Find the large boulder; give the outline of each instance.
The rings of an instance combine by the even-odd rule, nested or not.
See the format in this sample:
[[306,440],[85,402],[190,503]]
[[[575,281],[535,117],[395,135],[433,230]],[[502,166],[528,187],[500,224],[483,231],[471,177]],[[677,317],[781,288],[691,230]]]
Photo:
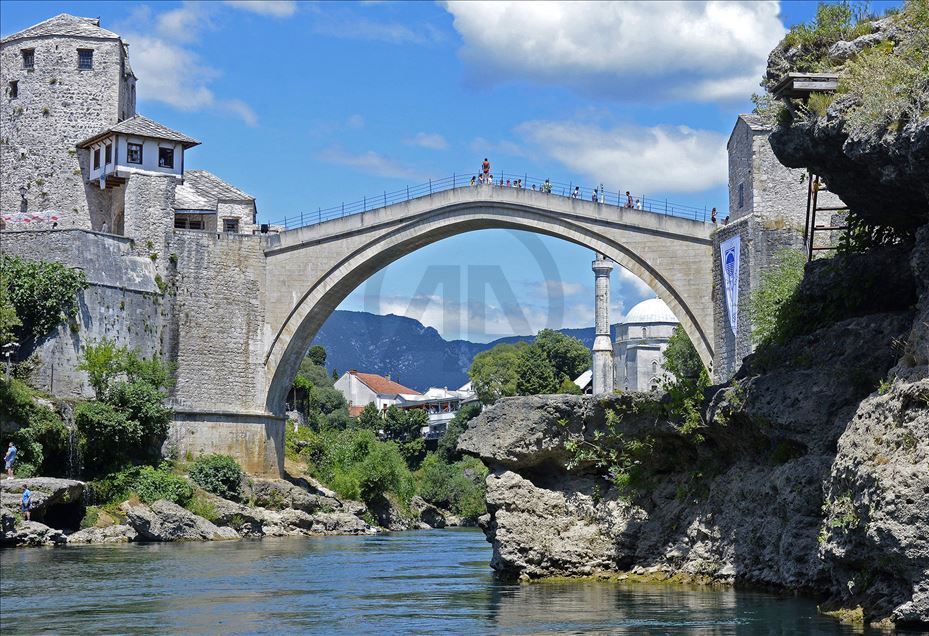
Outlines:
[[412,511],[417,517],[420,522],[431,528],[443,528],[448,525],[445,514],[437,507],[427,502],[419,496],[414,496],[409,504]]
[[342,508],[341,503],[338,499],[321,493],[309,492],[307,488],[303,488],[283,479],[252,478],[247,493],[254,505],[273,510],[281,510],[289,508],[300,510],[309,513],[320,511],[330,511]]
[[66,543],[67,539],[63,532],[36,521],[21,521],[12,532],[4,531],[0,535],[0,545],[7,546],[29,547],[54,546]]
[[236,539],[240,537],[233,528],[217,526],[211,522],[167,500],[158,500],[150,505],[125,503],[120,506],[127,518],[127,523],[139,534],[139,540],[162,541],[167,542]]
[[262,508],[246,506],[208,493],[206,497],[215,510],[213,522],[220,527],[231,527],[242,537],[260,537],[264,535],[264,526],[268,518],[268,511]]
[[32,494],[32,515],[40,519],[53,507],[80,503],[84,490],[84,482],[74,480],[45,477],[34,477],[25,479],[7,479],[0,481],[0,505],[15,510],[19,510],[22,492],[28,487]]
[[101,528],[95,527],[87,528],[68,535],[67,540],[68,544],[98,544],[121,543],[131,542],[137,539],[138,534],[130,525],[112,525]]

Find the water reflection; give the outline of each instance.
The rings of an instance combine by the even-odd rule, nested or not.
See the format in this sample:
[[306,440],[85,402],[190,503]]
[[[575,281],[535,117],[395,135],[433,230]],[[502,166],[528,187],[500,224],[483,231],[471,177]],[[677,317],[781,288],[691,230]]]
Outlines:
[[151,544],[8,550],[0,552],[0,621],[3,633],[169,633],[441,633],[510,634],[585,633],[751,634],[852,633],[850,629],[816,615],[813,601],[730,590],[588,583],[509,585],[496,582],[487,566],[491,551],[479,531],[462,530],[416,532],[370,537],[290,538],[199,544]]

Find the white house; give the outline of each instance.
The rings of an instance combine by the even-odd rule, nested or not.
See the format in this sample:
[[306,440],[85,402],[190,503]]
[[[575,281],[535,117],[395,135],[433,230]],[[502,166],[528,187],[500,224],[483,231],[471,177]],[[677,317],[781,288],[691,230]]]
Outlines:
[[478,401],[475,393],[470,389],[470,382],[457,390],[449,390],[445,388],[431,387],[425,393],[418,395],[400,395],[396,406],[407,410],[416,409],[425,409],[428,417],[428,424],[421,429],[423,437],[429,440],[438,439],[444,434],[449,423],[464,405]]
[[184,151],[201,143],[181,133],[140,115],[135,115],[108,128],[77,144],[77,148],[89,150],[90,154],[89,181],[99,183],[100,189],[121,184],[132,173],[171,176],[181,180],[184,176]]
[[334,383],[334,387],[342,393],[348,403],[350,415],[357,416],[369,404],[374,404],[381,413],[390,406],[398,403],[400,396],[411,397],[420,395],[420,393],[382,376],[369,373],[362,373],[352,369],[345,373]]
[[257,227],[256,220],[257,212],[255,198],[226,182],[211,172],[204,170],[188,170],[183,174],[184,180],[175,190],[175,228],[232,233],[254,233]]

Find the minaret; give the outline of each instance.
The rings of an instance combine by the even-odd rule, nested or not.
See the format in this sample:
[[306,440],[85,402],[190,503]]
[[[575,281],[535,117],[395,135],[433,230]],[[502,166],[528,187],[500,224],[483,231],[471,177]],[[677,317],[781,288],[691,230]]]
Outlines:
[[595,338],[592,350],[592,376],[593,394],[612,393],[614,386],[614,370],[612,341],[610,331],[609,311],[610,295],[610,274],[613,267],[612,262],[599,253],[591,265],[595,275]]

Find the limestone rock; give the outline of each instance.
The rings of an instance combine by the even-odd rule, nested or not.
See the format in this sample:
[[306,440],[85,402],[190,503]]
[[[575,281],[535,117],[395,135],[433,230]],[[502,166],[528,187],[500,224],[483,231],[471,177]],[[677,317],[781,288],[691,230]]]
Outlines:
[[113,525],[102,528],[90,527],[71,534],[67,537],[68,544],[94,544],[123,543],[135,541],[138,534],[130,525]]
[[256,506],[276,510],[291,508],[310,513],[341,508],[341,502],[337,499],[321,493],[316,494],[283,479],[251,478],[250,494]]
[[267,520],[268,510],[247,506],[207,493],[206,498],[215,507],[215,516],[214,523],[221,527],[231,527],[242,537],[262,537],[265,533],[263,527]]
[[35,521],[21,521],[12,532],[3,531],[0,535],[0,545],[28,547],[51,546],[66,544],[67,538],[60,530],[54,529]]
[[412,510],[417,516],[418,520],[430,528],[443,528],[447,526],[446,516],[439,508],[427,502],[419,496],[414,496],[411,501],[410,506]]
[[373,502],[369,505],[369,510],[381,527],[391,531],[404,531],[418,528],[420,522],[402,511],[393,501],[388,498],[383,498],[379,501]]
[[328,535],[363,535],[376,534],[378,530],[353,514],[342,512],[334,512],[330,513],[318,513],[312,516],[313,523],[310,529],[313,534]]
[[33,515],[41,518],[47,510],[55,506],[77,503],[81,499],[84,489],[84,482],[74,480],[45,477],[35,477],[24,479],[7,479],[0,481],[0,503],[5,507],[15,510],[19,509],[22,493],[27,486],[31,492],[33,504],[32,511]]
[[219,527],[204,518],[200,517],[173,503],[165,500],[159,500],[149,505],[144,504],[132,505],[125,501],[120,508],[126,513],[128,524],[139,534],[138,540],[163,541],[186,541],[236,539],[240,536],[230,527]]

